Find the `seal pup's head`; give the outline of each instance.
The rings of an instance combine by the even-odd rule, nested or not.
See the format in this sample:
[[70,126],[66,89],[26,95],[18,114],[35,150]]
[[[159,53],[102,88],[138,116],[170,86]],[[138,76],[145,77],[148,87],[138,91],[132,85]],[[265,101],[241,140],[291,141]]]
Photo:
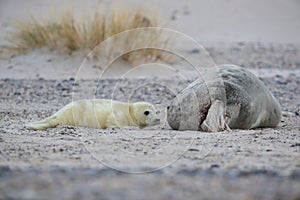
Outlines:
[[160,120],[157,115],[158,114],[155,108],[151,103],[145,102],[135,102],[137,103],[132,103],[130,106],[130,113],[131,117],[134,122],[139,128],[143,128],[147,126],[152,126],[160,124]]

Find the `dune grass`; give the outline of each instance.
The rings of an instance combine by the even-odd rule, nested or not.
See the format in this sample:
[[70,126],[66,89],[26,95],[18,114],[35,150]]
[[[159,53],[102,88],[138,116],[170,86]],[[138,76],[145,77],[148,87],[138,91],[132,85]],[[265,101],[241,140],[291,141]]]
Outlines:
[[[103,41],[112,35],[137,28],[152,27],[156,27],[161,26],[156,13],[152,12],[145,12],[145,9],[136,8],[126,9],[112,8],[101,9],[97,9],[93,12],[89,11],[89,16],[79,17],[80,15],[71,9],[67,9],[58,13],[52,14],[48,19],[31,16],[30,20],[24,21],[18,21],[15,26],[16,31],[12,33],[9,38],[11,52],[19,54],[28,52],[28,50],[46,47],[51,50],[55,50],[65,54],[71,54],[74,52],[82,52],[86,53],[94,48]],[[138,39],[135,37],[129,37],[124,40],[122,45],[135,46],[139,41],[146,45],[155,45],[163,48],[169,42],[158,34],[140,34]],[[155,50],[142,50],[139,52],[125,55],[121,58],[129,62],[133,62],[138,59],[146,58],[150,58],[153,60],[167,60],[170,58],[161,51]],[[109,50],[113,52],[113,49]]]

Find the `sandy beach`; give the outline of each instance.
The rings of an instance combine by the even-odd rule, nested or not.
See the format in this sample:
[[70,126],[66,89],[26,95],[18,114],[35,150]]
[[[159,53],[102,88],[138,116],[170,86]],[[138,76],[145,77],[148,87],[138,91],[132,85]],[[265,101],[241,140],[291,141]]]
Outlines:
[[[176,58],[171,64],[149,63],[134,68],[124,61],[113,63],[107,71],[86,61],[84,55],[76,54],[67,56],[55,51],[50,51],[44,48],[31,50],[25,54],[0,57],[0,199],[248,199],[300,199],[300,22],[300,4],[297,0],[283,1],[242,1],[234,0],[209,2],[188,0],[160,1],[144,1],[147,6],[157,9],[169,28],[183,33],[201,45],[199,48],[187,43],[180,45],[178,52],[193,61],[210,65],[235,64],[246,68],[259,77],[278,100],[282,107],[283,117],[277,128],[260,128],[252,130],[233,130],[229,132],[208,133],[197,131],[173,131],[166,122],[166,107],[175,94],[184,88],[199,75],[191,65]],[[43,131],[34,131],[23,128],[26,122],[42,119],[52,114],[71,101],[85,98],[103,98],[124,101],[147,101],[152,103],[161,111],[160,116],[164,123],[160,125],[143,129],[95,129],[66,126],[61,126]],[[13,29],[14,20],[26,19],[30,13],[39,16],[45,15],[51,7],[55,9],[71,5],[75,10],[88,9],[100,4],[109,4],[110,1],[54,1],[9,1],[1,0],[0,5],[0,46],[5,48],[8,44],[6,38]],[[139,7],[140,1],[130,0],[128,4]]]

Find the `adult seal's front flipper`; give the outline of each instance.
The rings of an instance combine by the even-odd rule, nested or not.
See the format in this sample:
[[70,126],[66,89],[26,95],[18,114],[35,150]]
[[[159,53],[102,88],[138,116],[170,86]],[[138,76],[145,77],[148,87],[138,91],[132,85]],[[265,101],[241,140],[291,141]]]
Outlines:
[[219,100],[217,100],[213,102],[209,110],[205,120],[203,122],[200,127],[201,127],[201,130],[209,132],[217,132],[226,130],[230,130],[230,129],[226,122],[225,117],[225,106],[223,102]]

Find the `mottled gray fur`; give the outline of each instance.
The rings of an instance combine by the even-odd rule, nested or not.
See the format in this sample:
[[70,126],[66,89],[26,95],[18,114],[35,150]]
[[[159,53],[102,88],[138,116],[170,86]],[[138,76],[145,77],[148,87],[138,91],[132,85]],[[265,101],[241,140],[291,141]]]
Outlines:
[[183,90],[173,99],[168,107],[167,116],[167,121],[172,128],[178,130],[189,130],[218,131],[227,130],[231,128],[236,129],[250,129],[258,127],[273,127],[277,126],[281,119],[281,109],[279,103],[265,86],[254,74],[243,68],[232,65],[224,65],[216,68],[216,71],[208,71],[202,73],[202,77],[200,77]]

